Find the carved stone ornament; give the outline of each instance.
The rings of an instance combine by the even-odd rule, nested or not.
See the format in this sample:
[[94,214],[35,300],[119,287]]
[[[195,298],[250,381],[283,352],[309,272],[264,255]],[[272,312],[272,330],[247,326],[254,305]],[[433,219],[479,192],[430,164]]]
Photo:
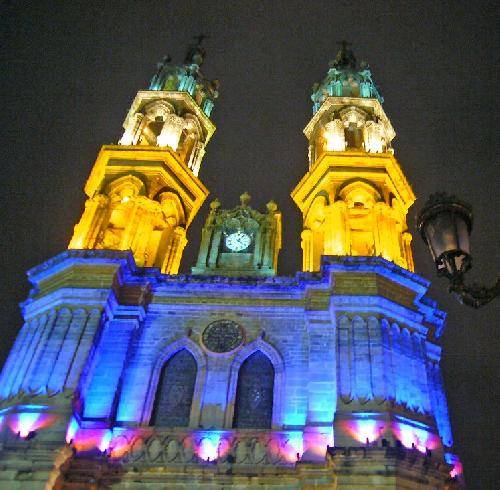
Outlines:
[[244,340],[244,329],[237,323],[230,320],[219,320],[212,323],[206,327],[202,334],[202,342],[206,348],[213,352],[220,353],[230,352],[240,346]]

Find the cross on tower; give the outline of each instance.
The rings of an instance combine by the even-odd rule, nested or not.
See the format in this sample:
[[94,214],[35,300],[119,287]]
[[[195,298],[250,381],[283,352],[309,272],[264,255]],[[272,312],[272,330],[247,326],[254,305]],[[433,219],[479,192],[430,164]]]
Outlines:
[[355,70],[356,66],[356,59],[352,51],[347,47],[353,44],[344,40],[337,42],[341,47],[335,59],[335,64],[340,67],[349,67]]

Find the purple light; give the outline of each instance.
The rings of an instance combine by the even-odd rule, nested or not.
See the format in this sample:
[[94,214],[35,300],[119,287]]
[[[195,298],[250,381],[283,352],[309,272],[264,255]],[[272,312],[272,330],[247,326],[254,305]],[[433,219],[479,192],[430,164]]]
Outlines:
[[8,425],[14,434],[19,434],[20,437],[25,438],[31,433],[41,428],[45,428],[53,424],[57,418],[57,415],[48,413],[30,412],[24,412],[20,413],[15,413],[8,415]]
[[363,418],[363,419],[343,421],[340,426],[352,437],[357,441],[363,443],[369,442],[371,443],[379,439],[386,430],[387,425],[385,421]]
[[403,446],[407,448],[411,448],[414,447],[421,452],[425,453],[427,449],[434,450],[440,446],[440,442],[438,436],[427,430],[422,428],[418,428],[410,425],[399,422],[394,422],[392,425],[394,435],[396,439],[400,440]]

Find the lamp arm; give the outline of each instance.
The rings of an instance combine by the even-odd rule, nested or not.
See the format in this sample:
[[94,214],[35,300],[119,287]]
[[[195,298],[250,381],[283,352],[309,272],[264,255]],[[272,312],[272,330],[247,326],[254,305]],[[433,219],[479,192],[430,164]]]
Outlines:
[[448,279],[450,279],[449,292],[454,294],[458,301],[463,304],[477,309],[493,300],[497,296],[500,294],[500,278],[497,280],[495,285],[490,288],[474,283],[467,285],[464,282],[464,274],[456,274]]

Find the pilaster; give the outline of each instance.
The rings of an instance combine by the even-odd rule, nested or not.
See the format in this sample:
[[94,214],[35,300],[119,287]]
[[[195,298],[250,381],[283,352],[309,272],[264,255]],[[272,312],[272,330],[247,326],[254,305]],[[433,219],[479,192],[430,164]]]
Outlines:
[[93,364],[90,382],[82,396],[84,406],[83,413],[83,419],[107,422],[111,420],[114,415],[114,400],[120,397],[118,391],[122,374],[130,348],[133,335],[136,330],[140,328],[145,315],[143,306],[136,306],[116,305],[112,315],[104,325],[99,343],[96,348],[95,358],[92,363]]

